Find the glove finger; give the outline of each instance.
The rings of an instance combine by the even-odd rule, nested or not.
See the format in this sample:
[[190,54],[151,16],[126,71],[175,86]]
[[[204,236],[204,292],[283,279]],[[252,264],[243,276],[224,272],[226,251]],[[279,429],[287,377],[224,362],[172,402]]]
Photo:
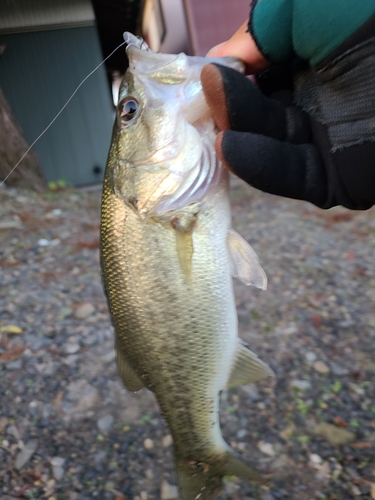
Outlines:
[[250,132],[271,137],[275,139],[298,143],[310,141],[310,126],[306,114],[294,107],[287,107],[277,100],[265,97],[262,93],[250,80],[240,73],[230,68],[214,64],[208,64],[202,69],[201,80],[205,96],[219,130],[234,130],[242,132]]
[[311,144],[304,144],[298,145],[280,141],[272,138],[256,134],[231,131],[225,131],[219,133],[216,139],[216,149],[219,156],[228,169],[251,185],[260,190],[276,195],[308,201],[320,207],[325,207],[328,195],[327,176],[324,165],[316,147]]

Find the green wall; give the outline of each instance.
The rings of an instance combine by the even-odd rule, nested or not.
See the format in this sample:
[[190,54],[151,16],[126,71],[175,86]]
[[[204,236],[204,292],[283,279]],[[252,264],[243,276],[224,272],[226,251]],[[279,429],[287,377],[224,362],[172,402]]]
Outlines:
[[[0,59],[0,86],[28,142],[32,143],[63,106],[78,85],[103,59],[95,26],[47,31],[0,35],[0,45],[6,44],[6,49]],[[104,65],[86,81],[51,127],[33,148],[37,154],[46,177],[50,181],[63,179],[76,186],[91,184],[101,181],[109,147],[114,114],[110,91]],[[101,173],[94,173],[94,167],[101,167]]]

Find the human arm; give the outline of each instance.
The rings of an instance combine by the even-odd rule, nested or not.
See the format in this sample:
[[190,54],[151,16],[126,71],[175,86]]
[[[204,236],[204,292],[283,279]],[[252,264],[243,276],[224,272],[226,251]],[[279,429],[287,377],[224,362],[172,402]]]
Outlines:
[[[202,73],[202,84],[220,131],[217,140],[217,151],[229,169],[257,188],[275,194],[310,201],[323,208],[340,204],[353,209],[366,209],[375,204],[375,100],[373,80],[375,75],[375,18],[370,9],[375,9],[374,3],[355,4],[352,0],[342,1],[338,10],[337,0],[325,1],[323,6],[320,1],[311,2],[319,18],[300,16],[299,21],[291,25],[286,21],[277,29],[280,44],[275,43],[275,29],[267,39],[267,30],[252,26],[250,34],[242,28],[229,41],[214,49],[210,55],[232,55],[242,58],[250,72],[257,72],[259,61],[267,67],[269,59],[283,63],[283,69],[291,68],[292,98],[285,106],[285,92],[277,92],[283,79],[279,75],[272,81],[273,63],[263,79],[267,84],[260,84],[261,90],[267,88],[267,97],[244,77],[219,66],[207,66]],[[256,12],[259,7],[292,4],[283,0],[260,0],[253,9],[250,24],[265,17]],[[298,56],[306,62],[306,69],[296,72],[295,63],[289,65]],[[330,12],[341,18],[325,25],[327,32],[319,27],[325,18],[332,19]],[[268,22],[280,20],[280,14],[268,15]],[[364,14],[369,18],[357,28]],[[301,0],[295,4],[299,7],[305,3]],[[331,50],[333,38],[337,46]],[[284,103],[277,102],[282,94]],[[348,13],[353,21],[348,25]],[[288,25],[294,34],[291,38]],[[346,22],[346,32],[341,31]],[[250,40],[245,51],[246,40]]]

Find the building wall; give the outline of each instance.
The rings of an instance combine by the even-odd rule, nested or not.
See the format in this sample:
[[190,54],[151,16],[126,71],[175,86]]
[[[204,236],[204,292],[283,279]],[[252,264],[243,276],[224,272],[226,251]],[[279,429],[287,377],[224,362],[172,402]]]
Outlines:
[[48,29],[55,29],[63,27],[94,25],[95,19],[93,8],[90,0],[19,0],[13,1],[0,0],[0,32],[3,34],[30,31],[38,31]]
[[168,28],[166,31],[165,36],[160,48],[160,51],[166,53],[178,53],[183,52],[187,54],[191,54],[190,40],[184,6],[183,0],[160,0],[163,12],[165,24]]
[[194,55],[205,56],[209,49],[219,43],[228,39],[249,16],[250,6],[250,0],[184,0],[187,19],[190,35],[190,41]]
[[[30,144],[41,133],[63,106],[78,85],[102,60],[101,52],[95,26],[76,28],[0,35],[0,45],[5,44],[6,48],[0,60],[0,85],[22,130],[26,139]],[[39,158],[43,170],[48,180],[63,179],[77,186],[101,181],[109,148],[113,119],[113,109],[109,86],[104,69],[102,65],[83,85],[63,112],[33,148]]]

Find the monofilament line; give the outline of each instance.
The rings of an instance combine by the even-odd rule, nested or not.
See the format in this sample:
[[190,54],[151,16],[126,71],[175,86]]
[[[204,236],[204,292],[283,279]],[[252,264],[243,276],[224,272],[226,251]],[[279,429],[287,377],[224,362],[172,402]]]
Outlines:
[[30,151],[32,148],[38,141],[46,132],[52,125],[64,110],[81,87],[92,74],[103,64],[121,47],[128,42],[123,42],[117,47],[99,64],[87,75],[77,87],[64,105],[61,109],[48,125],[41,133],[33,142],[15,165],[6,176],[0,183],[0,188],[4,184],[9,177],[14,171]]

